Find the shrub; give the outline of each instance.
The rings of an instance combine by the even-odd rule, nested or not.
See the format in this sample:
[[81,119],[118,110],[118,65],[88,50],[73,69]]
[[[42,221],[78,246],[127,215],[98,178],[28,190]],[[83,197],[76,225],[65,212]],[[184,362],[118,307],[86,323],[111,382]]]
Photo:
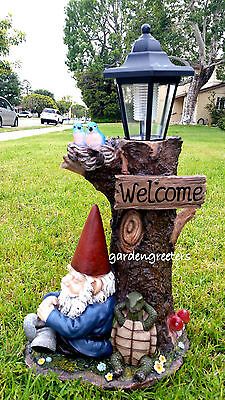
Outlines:
[[211,121],[212,125],[215,125],[221,128],[221,129],[225,129],[224,127],[225,121],[225,109],[218,109],[216,104],[215,103],[216,99],[215,97],[215,93],[213,93],[209,98],[209,102],[207,106],[205,108],[209,110],[211,117]]
[[218,121],[217,126],[222,129],[225,130],[225,111],[224,114]]
[[225,117],[225,110],[220,110],[216,109],[216,107],[213,108],[211,112],[212,124],[213,125],[219,126],[219,121]]

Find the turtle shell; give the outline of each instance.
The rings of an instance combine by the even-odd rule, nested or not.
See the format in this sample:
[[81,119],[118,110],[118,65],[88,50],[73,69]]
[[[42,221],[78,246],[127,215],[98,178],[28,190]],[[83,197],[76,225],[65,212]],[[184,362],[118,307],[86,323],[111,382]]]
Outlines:
[[112,338],[112,344],[115,350],[120,352],[123,357],[125,363],[129,365],[137,366],[141,358],[145,355],[150,355],[154,354],[156,350],[157,336],[157,332],[155,324],[153,326],[149,331],[144,331],[143,326],[141,321],[134,321],[127,319],[122,327],[120,326],[117,321],[113,327],[111,336]]

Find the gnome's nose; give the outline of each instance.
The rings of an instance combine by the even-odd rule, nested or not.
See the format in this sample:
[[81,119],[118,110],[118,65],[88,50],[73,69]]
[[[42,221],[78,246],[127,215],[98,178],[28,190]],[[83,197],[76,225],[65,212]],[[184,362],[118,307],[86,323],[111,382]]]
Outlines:
[[89,127],[89,130],[90,132],[94,130],[93,129],[92,127]]

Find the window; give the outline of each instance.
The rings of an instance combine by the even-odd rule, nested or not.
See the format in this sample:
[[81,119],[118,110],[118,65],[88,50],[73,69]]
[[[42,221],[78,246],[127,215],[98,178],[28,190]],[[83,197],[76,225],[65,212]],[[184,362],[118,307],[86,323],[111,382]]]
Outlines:
[[219,110],[224,110],[225,108],[225,97],[217,97],[216,102],[216,109]]
[[8,108],[8,104],[7,103],[4,99],[0,99],[0,107],[7,109]]

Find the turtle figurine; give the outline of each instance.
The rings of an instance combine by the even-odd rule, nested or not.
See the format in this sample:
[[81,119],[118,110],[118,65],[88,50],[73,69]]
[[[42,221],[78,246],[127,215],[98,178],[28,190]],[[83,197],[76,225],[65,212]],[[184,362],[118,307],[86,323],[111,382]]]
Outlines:
[[143,381],[147,378],[146,377],[151,371],[153,364],[152,359],[149,357],[154,354],[156,350],[157,338],[157,332],[155,324],[157,314],[153,307],[148,304],[140,293],[136,292],[131,292],[126,297],[125,301],[116,305],[115,310],[115,323],[112,330],[112,343],[114,351],[111,357],[111,362],[114,370],[113,374],[116,379],[124,373],[124,364],[135,366],[139,366],[134,376],[134,380]]

